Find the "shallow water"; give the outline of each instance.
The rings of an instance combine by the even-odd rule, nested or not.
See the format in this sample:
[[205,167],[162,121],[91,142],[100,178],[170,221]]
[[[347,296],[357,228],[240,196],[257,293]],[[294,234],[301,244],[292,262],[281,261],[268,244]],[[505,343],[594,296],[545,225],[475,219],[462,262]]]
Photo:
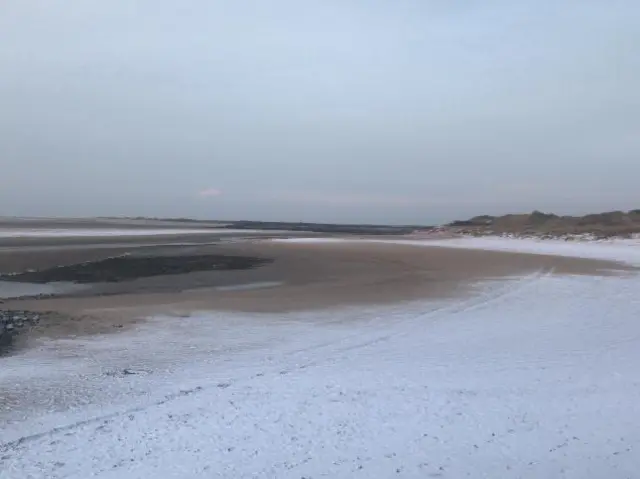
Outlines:
[[83,237],[117,237],[140,236],[156,236],[212,234],[218,235],[247,234],[260,234],[269,235],[285,232],[277,230],[265,231],[261,230],[225,229],[221,228],[193,229],[183,229],[167,228],[155,229],[141,228],[135,229],[113,228],[54,228],[50,229],[42,228],[27,229],[7,228],[0,228],[0,238],[60,238]]
[[0,299],[11,299],[26,296],[58,294],[63,294],[75,292],[88,288],[88,285],[81,285],[70,282],[58,282],[41,284],[6,281],[0,281]]
[[284,283],[283,282],[275,281],[266,281],[262,282],[257,282],[242,284],[223,286],[214,288],[218,291],[241,291],[257,289],[270,288],[280,286]]

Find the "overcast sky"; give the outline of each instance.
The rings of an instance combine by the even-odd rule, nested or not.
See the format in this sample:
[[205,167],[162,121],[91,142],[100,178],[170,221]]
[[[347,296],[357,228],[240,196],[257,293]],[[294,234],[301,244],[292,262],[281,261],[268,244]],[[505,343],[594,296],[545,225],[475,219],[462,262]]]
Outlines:
[[640,2],[636,0],[514,0],[471,2],[459,0],[224,0],[6,0],[0,3],[0,215],[122,215],[185,216],[206,218],[401,223],[431,223],[478,214],[546,210],[564,213],[640,208]]

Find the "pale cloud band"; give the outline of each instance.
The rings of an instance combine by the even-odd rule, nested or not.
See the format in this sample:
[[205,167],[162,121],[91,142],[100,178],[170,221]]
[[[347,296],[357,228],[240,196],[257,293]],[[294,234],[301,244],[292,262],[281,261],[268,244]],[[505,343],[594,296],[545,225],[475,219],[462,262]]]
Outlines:
[[202,190],[198,192],[198,196],[201,198],[205,198],[218,197],[222,195],[223,193],[220,189],[214,188],[208,188]]

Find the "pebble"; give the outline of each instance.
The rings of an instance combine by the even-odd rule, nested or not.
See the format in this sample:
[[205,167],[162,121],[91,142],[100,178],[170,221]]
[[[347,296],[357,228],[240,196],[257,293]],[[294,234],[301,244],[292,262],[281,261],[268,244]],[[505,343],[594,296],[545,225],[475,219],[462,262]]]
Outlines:
[[0,313],[0,337],[4,334],[13,334],[18,330],[37,324],[40,320],[40,313],[20,310],[2,310]]

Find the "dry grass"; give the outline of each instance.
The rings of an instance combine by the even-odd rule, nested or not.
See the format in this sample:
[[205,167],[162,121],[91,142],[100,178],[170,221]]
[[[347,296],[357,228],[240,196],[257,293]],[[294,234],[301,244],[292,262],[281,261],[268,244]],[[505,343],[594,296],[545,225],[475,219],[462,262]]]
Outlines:
[[530,214],[512,214],[496,217],[487,215],[475,217],[466,221],[458,221],[451,224],[452,227],[479,232],[530,234],[581,234],[590,233],[601,237],[614,236],[625,236],[640,232],[640,210],[633,210],[628,212],[618,211],[607,212],[582,216],[563,216],[535,211]]

